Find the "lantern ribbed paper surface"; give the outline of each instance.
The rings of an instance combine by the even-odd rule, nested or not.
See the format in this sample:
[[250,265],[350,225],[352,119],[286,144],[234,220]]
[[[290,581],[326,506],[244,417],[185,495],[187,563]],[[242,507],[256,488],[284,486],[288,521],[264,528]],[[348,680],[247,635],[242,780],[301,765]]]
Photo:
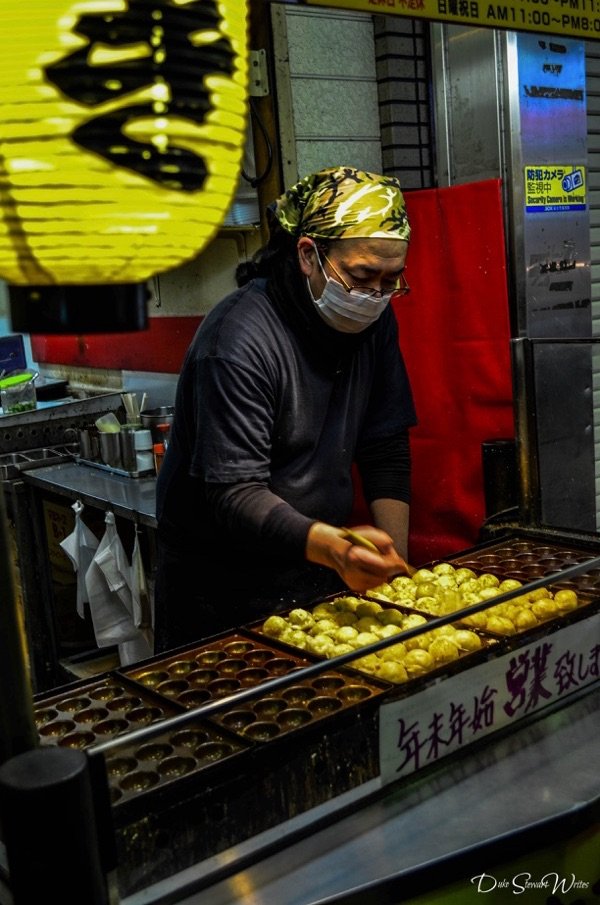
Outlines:
[[0,277],[12,284],[25,285],[133,283],[174,267],[198,253],[215,234],[233,198],[240,173],[246,130],[247,42],[246,3],[241,0],[1,0],[0,29],[4,45],[0,59]]

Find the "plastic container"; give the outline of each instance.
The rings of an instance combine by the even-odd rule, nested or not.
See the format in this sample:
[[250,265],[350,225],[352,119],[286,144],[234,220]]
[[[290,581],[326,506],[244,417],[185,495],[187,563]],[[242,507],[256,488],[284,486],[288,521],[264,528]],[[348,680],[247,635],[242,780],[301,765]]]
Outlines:
[[109,412],[96,419],[95,425],[99,432],[104,433],[117,433],[120,431],[121,427],[119,420],[113,412]]
[[0,380],[0,400],[4,414],[15,414],[35,410],[37,406],[37,397],[34,381],[38,373],[32,372],[25,372],[21,373],[14,373]]
[[148,451],[152,452],[153,448],[153,440],[151,431],[148,429],[142,429],[140,430],[136,430],[134,434],[134,444],[136,451]]
[[149,449],[150,450],[140,450],[136,452],[136,464],[138,472],[150,472],[154,470],[155,466],[153,450]]
[[152,433],[149,429],[142,429],[133,431],[133,443],[135,451],[136,465],[137,472],[152,472],[155,468]]

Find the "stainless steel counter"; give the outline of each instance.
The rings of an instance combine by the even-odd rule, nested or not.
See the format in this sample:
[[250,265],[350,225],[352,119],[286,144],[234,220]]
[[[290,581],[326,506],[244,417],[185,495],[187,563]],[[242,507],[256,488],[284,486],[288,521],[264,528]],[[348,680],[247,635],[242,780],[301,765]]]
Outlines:
[[[416,777],[408,783],[389,787],[376,797],[376,784],[353,792],[297,819],[163,882],[123,900],[123,905],[149,905],[169,902],[184,905],[236,905],[242,901],[258,905],[309,905],[338,900],[346,905],[389,905],[419,891],[419,871],[443,887],[451,878],[451,860],[463,856],[466,878],[485,872],[503,878],[493,867],[494,859],[504,846],[504,859],[524,858],[523,870],[527,872],[527,855],[538,846],[548,846],[558,824],[567,838],[578,833],[578,818],[583,813],[600,827],[600,775],[597,768],[600,727],[600,688],[596,688],[565,706],[502,737],[493,738],[478,749],[466,749],[459,758],[440,763],[434,772]],[[576,877],[592,886],[600,881],[600,833],[595,834],[598,851],[595,875]],[[507,888],[490,896],[497,904],[514,900],[514,892]],[[549,852],[543,869],[561,872],[555,853]],[[550,895],[545,889],[542,899],[527,894],[524,900],[536,905]],[[539,857],[529,863],[535,877],[540,865]],[[471,901],[467,878],[464,901]],[[372,794],[362,805],[360,795]],[[219,881],[219,872],[231,875]],[[338,810],[343,803],[347,806],[345,814]]]
[[132,478],[107,472],[87,465],[71,461],[67,463],[37,468],[30,472],[23,473],[23,481],[41,490],[45,490],[73,500],[79,500],[86,505],[98,507],[103,510],[110,509],[117,515],[137,521],[150,527],[156,527],[155,507],[156,503],[156,480],[153,476],[140,478]]

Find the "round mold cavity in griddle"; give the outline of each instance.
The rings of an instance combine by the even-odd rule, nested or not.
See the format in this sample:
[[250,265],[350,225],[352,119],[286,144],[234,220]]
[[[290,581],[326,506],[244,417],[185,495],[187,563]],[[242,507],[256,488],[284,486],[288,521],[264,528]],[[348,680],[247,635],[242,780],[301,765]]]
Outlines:
[[246,667],[246,661],[240,658],[228,658],[221,661],[218,665],[219,672],[222,677],[235,676],[238,672]]
[[284,699],[276,697],[269,697],[256,701],[253,706],[253,709],[257,717],[262,720],[272,718],[285,709],[288,705]]
[[59,741],[59,746],[77,749],[84,749],[93,744],[95,737],[94,732],[74,732],[63,736]]
[[258,667],[262,666],[268,662],[273,660],[275,656],[274,652],[265,649],[259,648],[248,651],[244,654],[244,658],[248,666],[254,667]]
[[322,692],[336,692],[345,684],[345,680],[341,676],[327,675],[321,675],[314,679],[311,684],[315,690]]
[[182,705],[186,707],[192,708],[200,706],[211,699],[211,695],[209,691],[205,689],[200,688],[196,689],[188,689],[177,697],[178,702]]
[[115,757],[107,760],[106,765],[107,773],[109,777],[118,777],[123,776],[131,772],[137,768],[138,762],[135,757]]
[[288,708],[277,715],[276,720],[282,730],[289,730],[298,728],[309,723],[313,719],[313,715],[306,709],[302,708]]
[[558,556],[559,560],[562,567],[566,567],[574,564],[581,561],[585,561],[586,557],[580,558],[575,554],[569,551],[559,551]]
[[89,696],[92,700],[104,702],[108,701],[120,696],[124,693],[124,689],[121,686],[115,685],[116,686],[104,685],[89,692]]
[[549,556],[553,556],[555,554],[556,548],[551,547],[547,546],[534,546],[531,551],[532,553],[541,558]]
[[160,719],[163,717],[163,712],[159,707],[149,706],[142,707],[137,707],[126,714],[127,718],[131,724],[138,725],[147,725]]
[[144,771],[136,770],[123,778],[120,782],[121,789],[126,792],[134,792],[143,791],[153,787],[159,782],[160,778],[159,774],[153,771]]
[[178,696],[188,689],[188,683],[186,680],[174,679],[170,679],[170,680],[163,682],[156,686],[156,691],[161,694],[168,697],[176,697]]
[[128,695],[123,695],[125,696],[118,697],[106,703],[107,709],[112,712],[124,711],[128,711],[139,706],[142,702],[141,698]]
[[157,742],[151,742],[143,745],[134,752],[139,761],[160,760],[170,756],[174,753],[174,748],[172,744]]
[[256,741],[268,741],[280,734],[281,730],[278,724],[275,722],[263,720],[252,723],[244,730],[244,736]]
[[206,686],[211,682],[219,678],[219,672],[215,669],[196,669],[188,674],[187,681],[190,686]]
[[337,696],[343,704],[349,705],[357,703],[370,697],[371,692],[366,686],[356,685],[347,685],[339,690]]
[[210,741],[199,746],[194,751],[194,755],[200,767],[201,766],[216,762],[230,755],[234,750],[232,745],[225,741]]
[[580,563],[586,562],[593,558],[593,554],[589,552],[583,551],[575,551],[570,555],[574,556],[575,560]]
[[174,756],[165,759],[164,761],[160,762],[157,768],[162,777],[175,777],[182,776],[192,771],[196,767],[196,762],[193,757]]
[[152,671],[142,672],[136,677],[139,682],[148,687],[154,688],[163,682],[169,680],[169,673],[165,670],[150,670]]
[[176,747],[193,748],[208,741],[210,736],[206,730],[196,729],[185,729],[175,732],[170,738],[171,743]]
[[73,713],[89,708],[92,702],[89,697],[82,696],[78,697],[70,698],[60,703],[60,708],[62,712]]
[[313,716],[323,716],[334,712],[338,710],[342,707],[342,704],[338,697],[327,696],[323,695],[315,698],[309,702],[308,707]]
[[35,721],[38,726],[43,725],[58,717],[58,711],[53,708],[46,708],[46,709],[35,711]]
[[534,554],[530,552],[518,552],[515,557],[519,563],[523,564],[534,563],[539,562],[539,557]]
[[267,669],[263,669],[256,667],[249,667],[241,670],[237,673],[237,678],[241,685],[249,687],[254,686],[269,678],[269,672]]
[[107,719],[95,725],[94,729],[97,735],[115,735],[128,729],[129,725],[127,719],[118,719]]
[[531,541],[525,540],[520,541],[514,541],[512,545],[513,545],[514,549],[520,551],[531,550],[534,545]]
[[600,579],[598,578],[590,579],[586,577],[576,583],[576,587],[575,590],[587,591],[595,594],[600,586]]
[[550,572],[557,571],[561,568],[562,560],[558,557],[544,557],[539,560],[539,565],[543,567],[546,572]]
[[228,657],[238,657],[242,656],[253,648],[252,642],[244,640],[239,641],[234,641],[224,645],[223,649]]
[[521,564],[518,559],[512,558],[508,558],[506,559],[501,559],[498,565],[502,570],[504,572],[508,571],[512,571],[520,568]]
[[493,554],[489,553],[487,554],[482,554],[477,557],[477,561],[480,566],[487,566],[494,565],[498,563],[500,558],[497,554]]
[[576,580],[565,580],[557,583],[556,587],[564,589],[574,590],[576,592],[581,590],[581,584]]
[[240,710],[228,711],[221,719],[221,722],[228,728],[233,731],[243,731],[247,726],[256,721],[256,714],[251,710]]
[[292,686],[284,690],[281,695],[287,703],[288,705],[296,704],[304,706],[312,699],[316,697],[316,693],[315,689],[309,686]]
[[80,711],[74,714],[74,718],[78,724],[87,725],[92,725],[108,717],[109,713],[107,709],[103,707],[93,707]]
[[168,665],[168,672],[173,677],[186,676],[197,667],[195,661],[190,659],[191,660],[182,660],[174,661]]
[[232,694],[240,688],[240,683],[235,679],[224,679],[217,679],[209,683],[208,690],[213,698],[223,697]]
[[208,650],[198,653],[195,657],[196,664],[201,667],[215,667],[221,660],[226,659],[227,655],[223,650]]
[[276,657],[269,662],[269,672],[273,675],[285,675],[294,670],[297,666],[296,661],[290,658]]
[[545,568],[539,564],[532,563],[525,566],[524,571],[527,576],[528,580],[532,580],[536,578],[541,577],[547,574]]

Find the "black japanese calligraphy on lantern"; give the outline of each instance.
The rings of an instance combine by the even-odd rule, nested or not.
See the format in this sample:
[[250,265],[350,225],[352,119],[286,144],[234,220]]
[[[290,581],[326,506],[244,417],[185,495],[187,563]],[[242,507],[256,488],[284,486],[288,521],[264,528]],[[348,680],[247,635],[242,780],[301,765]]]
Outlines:
[[[196,126],[203,125],[213,108],[209,90],[205,86],[205,77],[212,74],[232,76],[235,56],[230,41],[219,33],[220,17],[216,3],[211,0],[195,0],[184,5],[170,0],[130,0],[125,11],[81,15],[73,29],[88,44],[45,68],[46,76],[64,95],[93,110],[95,114],[73,130],[72,138],[78,145],[166,187],[191,192],[203,187],[207,173],[206,160],[188,147],[179,146],[169,137],[164,144],[135,139],[127,133],[127,127],[144,120],[161,118],[185,120]],[[132,98],[159,86],[161,100]],[[111,101],[111,111],[100,109]]]

